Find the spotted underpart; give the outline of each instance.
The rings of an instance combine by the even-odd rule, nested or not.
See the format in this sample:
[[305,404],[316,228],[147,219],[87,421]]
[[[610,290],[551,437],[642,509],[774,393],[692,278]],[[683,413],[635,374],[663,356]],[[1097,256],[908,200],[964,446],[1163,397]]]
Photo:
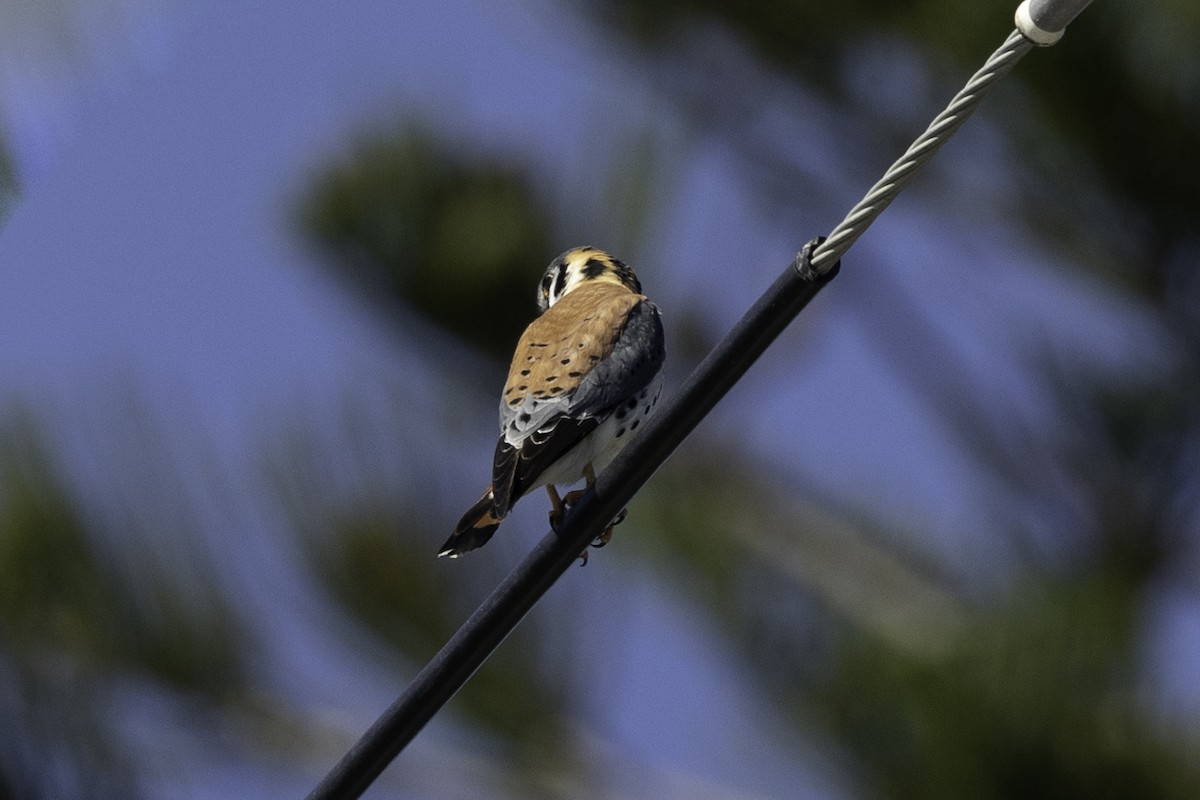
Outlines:
[[599,472],[611,461],[654,408],[662,387],[662,366],[665,359],[662,324],[657,307],[642,294],[639,282],[630,267],[596,248],[578,248],[562,254],[549,265],[539,285],[538,301],[542,314],[530,324],[517,344],[500,402],[500,435],[494,456],[492,487],[461,520],[440,554],[454,556],[484,544],[519,497],[539,486],[576,483],[589,467]]

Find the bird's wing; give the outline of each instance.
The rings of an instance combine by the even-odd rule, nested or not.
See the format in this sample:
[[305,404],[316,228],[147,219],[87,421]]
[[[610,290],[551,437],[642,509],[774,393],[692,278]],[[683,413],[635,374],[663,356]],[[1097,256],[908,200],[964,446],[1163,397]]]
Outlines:
[[529,326],[518,344],[500,408],[501,435],[497,444],[493,467],[493,488],[496,510],[503,514],[536,482],[539,475],[598,426],[613,407],[648,384],[661,367],[664,358],[663,335],[658,309],[642,296],[607,284],[580,287],[567,295]]
[[571,396],[567,414],[573,417],[603,415],[615,406],[634,395],[646,387],[662,368],[665,358],[664,334],[660,315],[656,305],[643,298],[630,308],[623,325],[608,354],[596,363],[592,370],[583,377],[578,387]]

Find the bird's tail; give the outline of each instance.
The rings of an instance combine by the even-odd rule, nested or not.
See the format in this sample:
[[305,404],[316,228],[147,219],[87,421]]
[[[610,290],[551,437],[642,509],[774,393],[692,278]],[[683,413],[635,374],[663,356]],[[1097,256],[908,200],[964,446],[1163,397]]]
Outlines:
[[459,522],[451,535],[439,550],[438,556],[454,558],[483,545],[489,540],[498,528],[502,518],[496,514],[493,491],[490,486],[482,497],[466,513]]

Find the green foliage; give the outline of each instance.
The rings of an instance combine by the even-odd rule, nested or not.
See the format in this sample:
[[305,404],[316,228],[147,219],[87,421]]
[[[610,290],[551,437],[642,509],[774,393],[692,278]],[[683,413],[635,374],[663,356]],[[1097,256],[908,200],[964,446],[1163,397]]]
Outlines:
[[[115,685],[121,680],[152,681],[167,689],[229,699],[242,683],[237,626],[226,607],[212,594],[185,593],[171,570],[145,552],[121,554],[136,566],[126,571],[101,543],[106,538],[73,497],[28,414],[17,412],[0,421],[0,665],[12,666],[19,679],[14,690],[22,705],[8,714],[9,734],[33,742],[33,752],[64,748],[81,784],[91,786],[85,797],[137,797],[133,782],[137,758],[125,752],[106,716]],[[39,791],[56,779],[47,762],[28,765],[30,791]],[[214,588],[205,581],[205,593]]]
[[[770,694],[800,725],[823,732],[849,755],[876,796],[890,798],[1187,798],[1200,796],[1200,775],[1191,768],[1200,753],[1200,741],[1155,722],[1141,672],[1141,596],[1150,572],[1144,556],[1127,546],[1132,535],[1156,537],[1152,520],[1136,518],[1124,504],[1109,526],[1136,526],[1100,537],[1091,559],[1066,575],[1031,568],[995,595],[981,597],[940,576],[916,554],[898,552],[884,531],[843,512],[839,517],[796,504],[767,482],[746,479],[757,471],[726,456],[718,463],[699,456],[675,458],[638,501],[649,505],[666,546],[650,545],[696,602],[707,605]],[[1096,483],[1097,505],[1112,486]],[[709,441],[702,452],[733,448]]]
[[54,469],[29,420],[20,415],[0,428],[0,576],[0,630],[7,645],[20,653],[42,653],[77,659],[80,666],[138,670],[185,690],[222,692],[239,680],[235,628],[228,611],[216,599],[185,596],[168,571],[144,555],[132,554],[138,568],[125,573],[99,546],[98,530],[91,527]]
[[3,224],[16,200],[18,192],[18,184],[13,163],[7,150],[4,146],[2,138],[0,138],[0,224]]
[[[1133,254],[1120,273],[1126,281],[1159,300],[1166,300],[1161,260],[1171,257],[1175,240],[1200,237],[1200,161],[1183,155],[1200,150],[1200,25],[1194,4],[1129,5],[1118,3],[1094,3],[1070,29],[1070,47],[1055,47],[1050,58],[1031,59],[1027,69],[1022,65],[1024,83],[1040,102],[1036,109],[1046,122],[1045,128],[1019,130],[1024,152],[1029,153],[1039,171],[1053,175],[1071,171],[1060,149],[1045,146],[1056,134],[1070,149],[1070,159],[1084,152],[1102,172],[1104,187],[1128,203],[1124,210],[1130,216],[1124,234],[1137,233],[1142,252]],[[1074,215],[1087,213],[1086,198],[1065,197],[1060,201]],[[1148,270],[1143,265],[1147,261],[1157,266]],[[1050,225],[1063,227],[1057,219]]]
[[3,516],[0,520],[0,572],[9,577],[0,584],[0,625],[8,642],[20,646],[51,643],[74,651],[93,652],[106,646],[103,621],[95,618],[98,610],[112,607],[112,588],[100,574],[84,534],[82,522],[27,428],[10,425],[0,457],[0,483],[3,487]]
[[[392,310],[409,307],[489,353],[507,357],[507,350],[534,313],[534,288],[541,269],[552,257],[547,225],[524,173],[516,167],[494,160],[472,159],[418,129],[390,136],[379,135],[359,143],[343,160],[327,168],[315,181],[299,213],[304,234],[329,253],[328,266]],[[530,302],[496,302],[496,298],[528,298]]]
[[1023,797],[1083,798],[1188,798],[1200,796],[1200,777],[1193,769],[1197,744],[1155,727],[1140,704],[1135,649],[1134,602],[1126,582],[1099,575],[1018,585],[1010,595],[970,615],[970,621],[940,658],[918,658],[899,653],[874,637],[852,634],[841,645],[829,682],[817,685],[810,698],[835,736],[860,760],[883,796],[894,798],[1000,798]]

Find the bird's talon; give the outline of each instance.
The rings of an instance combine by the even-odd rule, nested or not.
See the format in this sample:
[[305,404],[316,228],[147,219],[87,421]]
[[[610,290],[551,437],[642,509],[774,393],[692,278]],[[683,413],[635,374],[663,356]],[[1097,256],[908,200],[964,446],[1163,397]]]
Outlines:
[[590,546],[598,549],[607,545],[612,539],[615,527],[624,521],[628,513],[628,509],[622,509],[602,533],[593,540]]
[[591,542],[591,547],[598,549],[604,547],[611,541],[613,534],[613,526],[610,525],[598,536]]

